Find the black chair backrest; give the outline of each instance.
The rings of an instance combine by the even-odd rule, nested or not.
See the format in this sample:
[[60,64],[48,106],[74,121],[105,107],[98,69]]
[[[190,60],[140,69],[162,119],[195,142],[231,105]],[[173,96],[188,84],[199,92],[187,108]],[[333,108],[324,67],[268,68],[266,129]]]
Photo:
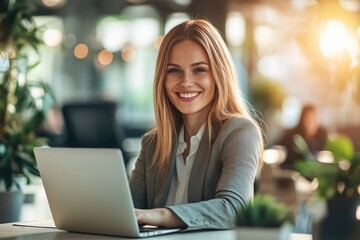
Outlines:
[[108,148],[112,147],[121,148],[122,137],[117,126],[116,115],[117,106],[115,102],[105,101],[98,101],[94,102],[83,102],[67,103],[63,105],[62,110],[68,138],[68,146],[73,147],[91,147]]

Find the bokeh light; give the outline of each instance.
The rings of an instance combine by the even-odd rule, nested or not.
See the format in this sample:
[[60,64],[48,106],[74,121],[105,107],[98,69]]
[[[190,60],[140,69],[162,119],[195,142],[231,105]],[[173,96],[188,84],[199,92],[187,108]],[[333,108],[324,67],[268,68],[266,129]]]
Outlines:
[[110,64],[113,60],[113,53],[109,51],[105,50],[103,50],[99,52],[98,57],[97,59],[100,64],[105,66]]
[[59,46],[63,39],[63,34],[60,30],[52,28],[53,29],[48,29],[44,31],[43,36],[44,43],[48,46],[52,47],[56,47]]
[[227,17],[226,24],[226,38],[229,44],[233,46],[240,46],[245,40],[246,29],[246,25],[244,17],[242,16],[240,12],[230,12]]
[[63,6],[66,2],[66,0],[42,0],[42,2],[46,7],[53,8],[57,8]]
[[126,62],[130,62],[134,60],[136,56],[136,52],[134,48],[130,46],[127,46],[123,48],[121,52],[121,59]]
[[190,19],[189,15],[183,12],[177,12],[170,14],[167,19],[165,23],[165,33],[166,33],[172,28],[176,25],[186,20]]
[[82,43],[81,43],[77,45],[76,46],[74,49],[74,55],[76,58],[83,59],[87,57],[89,52],[89,49],[87,45]]
[[120,50],[125,44],[128,40],[128,37],[130,33],[129,27],[129,23],[126,21],[122,21],[114,17],[106,17],[101,20],[97,26],[97,37],[98,39],[101,43],[103,48],[107,49],[109,51],[115,52]]

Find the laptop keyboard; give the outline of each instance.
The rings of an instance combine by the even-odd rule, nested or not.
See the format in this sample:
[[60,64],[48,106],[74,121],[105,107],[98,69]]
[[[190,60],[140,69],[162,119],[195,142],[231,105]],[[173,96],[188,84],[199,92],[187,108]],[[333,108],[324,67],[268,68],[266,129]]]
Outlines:
[[174,228],[176,229],[169,228],[165,228],[149,226],[143,227],[145,226],[141,226],[139,227],[140,231],[140,235],[143,237],[153,236],[158,235],[167,234],[181,231],[183,229],[179,228]]
[[159,230],[161,230],[161,228],[154,226],[144,225],[146,226],[139,226],[140,233],[141,232],[151,232]]

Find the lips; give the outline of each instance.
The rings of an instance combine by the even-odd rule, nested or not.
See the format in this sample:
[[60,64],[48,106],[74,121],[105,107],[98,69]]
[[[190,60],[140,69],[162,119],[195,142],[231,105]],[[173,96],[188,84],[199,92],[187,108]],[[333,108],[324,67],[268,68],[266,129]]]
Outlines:
[[178,95],[182,98],[193,98],[199,95],[201,93],[197,92],[193,92],[189,93],[178,93]]
[[189,92],[185,93],[179,92],[181,93],[177,93],[177,95],[180,99],[185,100],[191,100],[197,97],[200,93],[201,92]]

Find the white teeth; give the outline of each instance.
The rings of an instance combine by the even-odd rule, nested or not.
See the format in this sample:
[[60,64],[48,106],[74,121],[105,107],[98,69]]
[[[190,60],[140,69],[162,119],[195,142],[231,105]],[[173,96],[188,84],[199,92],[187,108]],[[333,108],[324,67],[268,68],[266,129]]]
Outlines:
[[200,94],[197,92],[194,93],[179,93],[180,97],[185,98],[192,98]]

